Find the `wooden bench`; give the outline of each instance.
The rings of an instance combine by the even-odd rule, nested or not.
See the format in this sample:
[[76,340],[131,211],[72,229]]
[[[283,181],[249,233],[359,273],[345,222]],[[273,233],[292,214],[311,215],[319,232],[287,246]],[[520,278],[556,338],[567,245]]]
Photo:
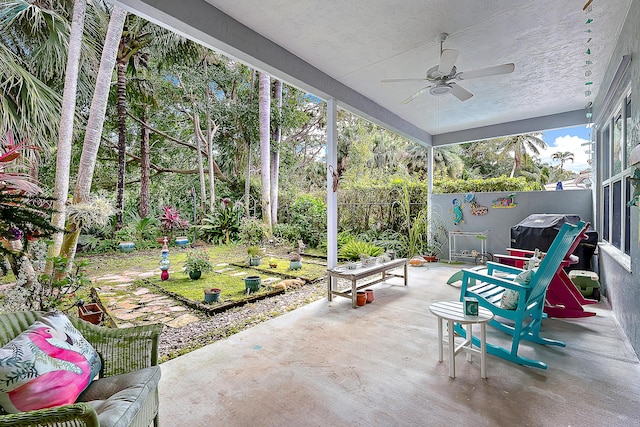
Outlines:
[[[400,258],[383,263],[365,267],[360,267],[353,269],[348,269],[345,267],[338,267],[327,270],[328,296],[328,301],[332,301],[333,294],[352,299],[352,307],[356,309],[356,294],[357,290],[369,287],[385,280],[388,276],[404,278],[404,285],[407,286],[407,258]],[[341,290],[337,289],[337,279],[341,278],[351,281],[351,287]],[[358,280],[382,273],[381,277],[363,284],[357,285]],[[389,271],[400,267],[404,267],[404,276],[389,272]]]

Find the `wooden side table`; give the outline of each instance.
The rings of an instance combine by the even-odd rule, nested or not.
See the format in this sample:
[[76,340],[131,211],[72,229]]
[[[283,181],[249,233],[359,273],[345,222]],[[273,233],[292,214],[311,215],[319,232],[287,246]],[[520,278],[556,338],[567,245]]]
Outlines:
[[[447,301],[443,302],[437,302],[430,305],[429,310],[437,317],[438,321],[439,362],[443,362],[443,319],[447,321],[448,336],[449,368],[449,376],[455,379],[455,357],[460,351],[464,351],[467,355],[467,361],[471,362],[471,355],[474,353],[480,355],[481,367],[481,377],[486,379],[486,324],[495,316],[489,310],[483,307],[478,307],[478,316],[470,316],[464,314],[463,303],[459,301]],[[454,338],[454,323],[464,324],[466,328],[466,339],[456,347]],[[472,324],[480,324],[480,349],[473,348],[472,339]]]

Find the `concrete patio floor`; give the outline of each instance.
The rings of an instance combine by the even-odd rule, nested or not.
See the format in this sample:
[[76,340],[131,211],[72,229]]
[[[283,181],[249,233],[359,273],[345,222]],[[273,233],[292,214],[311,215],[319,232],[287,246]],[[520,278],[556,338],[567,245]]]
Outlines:
[[[547,370],[523,367],[489,355],[487,359],[487,379],[481,379],[478,358],[468,363],[462,354],[456,358],[456,379],[448,378],[448,361],[438,362],[436,318],[427,309],[432,302],[458,299],[459,288],[445,284],[446,280],[461,267],[438,264],[425,268],[409,268],[409,287],[402,286],[402,279],[393,278],[375,286],[375,302],[353,310],[348,299],[337,297],[331,303],[324,299],[162,364],[162,378],[160,382],[160,425],[165,426],[441,426],[464,425],[521,426],[640,426],[640,364],[606,302],[586,307],[598,316],[579,319],[545,319],[542,335],[566,341],[566,349],[524,343],[519,354],[540,359],[549,365]],[[488,341],[506,343],[504,335],[488,327]]]

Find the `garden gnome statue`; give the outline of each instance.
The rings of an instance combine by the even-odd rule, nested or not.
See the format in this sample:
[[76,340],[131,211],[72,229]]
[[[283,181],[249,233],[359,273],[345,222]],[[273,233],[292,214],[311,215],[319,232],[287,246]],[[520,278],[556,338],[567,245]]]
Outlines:
[[167,237],[164,237],[164,241],[162,249],[162,257],[159,263],[159,267],[161,271],[161,280],[166,280],[169,278],[169,274],[168,269],[169,271],[170,262],[168,258],[168,252]]

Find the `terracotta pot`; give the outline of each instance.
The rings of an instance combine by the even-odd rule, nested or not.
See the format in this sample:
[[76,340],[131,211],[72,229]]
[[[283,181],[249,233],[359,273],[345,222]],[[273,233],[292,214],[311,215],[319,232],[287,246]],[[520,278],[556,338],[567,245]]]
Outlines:
[[103,312],[97,303],[88,303],[86,304],[78,306],[78,314],[81,319],[94,324],[98,325],[102,320]]
[[367,301],[367,297],[365,291],[357,291],[356,298],[356,302],[357,306],[363,306],[365,305]]
[[366,303],[370,303],[374,301],[374,291],[372,290],[367,290],[365,291],[366,297]]
[[423,255],[423,258],[428,262],[437,262],[438,259],[437,256],[429,255]]

